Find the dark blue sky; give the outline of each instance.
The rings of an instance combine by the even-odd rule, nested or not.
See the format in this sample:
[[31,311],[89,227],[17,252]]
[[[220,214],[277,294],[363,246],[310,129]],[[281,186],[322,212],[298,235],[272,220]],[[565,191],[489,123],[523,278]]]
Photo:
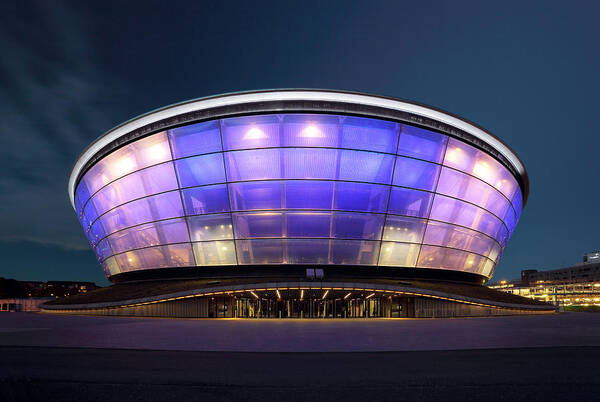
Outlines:
[[66,186],[71,166],[85,146],[112,126],[152,109],[183,100],[234,91],[270,88],[327,88],[360,91],[408,99],[438,107],[472,120],[499,136],[520,155],[531,177],[531,195],[519,224],[496,271],[496,279],[517,277],[522,268],[552,269],[580,261],[582,253],[599,249],[600,195],[599,131],[600,55],[597,44],[600,33],[598,2],[479,2],[304,2],[221,2],[217,4],[172,1],[140,2],[7,2],[0,6],[0,113],[0,256],[0,276],[29,280],[90,280],[106,283],[68,201]]

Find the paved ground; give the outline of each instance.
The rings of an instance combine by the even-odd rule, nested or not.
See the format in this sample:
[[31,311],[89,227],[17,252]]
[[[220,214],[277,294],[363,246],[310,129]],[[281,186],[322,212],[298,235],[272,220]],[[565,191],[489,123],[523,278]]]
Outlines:
[[208,401],[253,400],[298,401],[431,400],[442,401],[600,400],[600,378],[597,374],[597,363],[600,359],[600,314],[573,313],[548,316],[526,316],[440,320],[351,320],[347,321],[243,320],[187,320],[60,316],[21,313],[0,315],[0,401],[112,401],[199,400]]
[[0,345],[111,348],[170,350],[261,352],[361,352],[474,349],[483,348],[512,348],[574,346],[600,346],[600,313],[566,313],[553,315],[450,319],[306,320],[258,320],[162,319],[50,315],[26,313],[7,313],[0,316]]

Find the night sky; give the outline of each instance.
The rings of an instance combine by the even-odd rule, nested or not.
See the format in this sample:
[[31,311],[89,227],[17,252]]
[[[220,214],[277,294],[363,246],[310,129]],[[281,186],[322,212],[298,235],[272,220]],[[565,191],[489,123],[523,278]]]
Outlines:
[[158,2],[30,2],[11,0],[0,5],[0,173],[0,276],[26,280],[89,280],[107,284],[67,198],[67,180],[73,163],[87,145],[108,129],[137,115],[172,103],[227,92],[274,88],[319,88],[352,90],[397,97],[435,106],[476,122],[504,140],[522,158],[531,178],[531,193],[520,222],[496,271],[495,279],[518,278],[521,268],[551,269],[579,262],[583,253],[600,249],[598,230],[600,219],[600,141],[598,120],[600,105],[599,7],[593,2],[460,2],[306,2]]

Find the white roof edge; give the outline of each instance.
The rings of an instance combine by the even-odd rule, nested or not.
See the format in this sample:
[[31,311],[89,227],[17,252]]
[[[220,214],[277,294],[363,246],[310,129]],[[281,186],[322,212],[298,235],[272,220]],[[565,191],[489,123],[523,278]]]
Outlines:
[[120,137],[132,131],[164,119],[195,111],[239,104],[263,101],[310,101],[343,102],[379,107],[406,112],[432,119],[464,131],[483,141],[501,153],[513,166],[522,177],[526,175],[525,168],[515,153],[498,139],[480,128],[461,119],[443,112],[423,106],[400,100],[363,94],[342,92],[313,90],[273,90],[273,91],[242,93],[199,99],[169,106],[141,116],[112,129],[92,143],[77,160],[70,174],[68,185],[69,198],[75,210],[74,197],[76,180],[87,161],[108,144]]

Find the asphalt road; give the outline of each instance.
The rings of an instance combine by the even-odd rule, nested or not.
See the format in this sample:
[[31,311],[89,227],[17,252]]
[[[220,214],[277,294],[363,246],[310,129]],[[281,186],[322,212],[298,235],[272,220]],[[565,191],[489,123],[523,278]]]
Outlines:
[[600,400],[600,378],[597,374],[597,363],[600,359],[600,314],[574,314],[433,320],[191,320],[58,316],[22,313],[0,315],[0,401],[168,401],[191,400],[214,401],[364,401],[431,400],[440,401]]

